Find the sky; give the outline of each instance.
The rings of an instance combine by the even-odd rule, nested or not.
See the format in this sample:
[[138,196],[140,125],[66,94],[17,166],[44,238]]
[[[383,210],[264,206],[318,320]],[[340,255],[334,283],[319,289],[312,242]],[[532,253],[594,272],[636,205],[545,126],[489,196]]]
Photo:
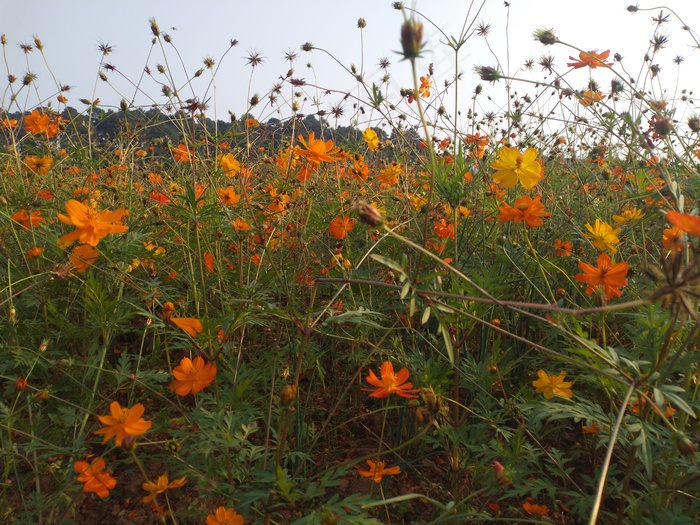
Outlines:
[[[291,67],[284,54],[297,53],[292,77],[320,87],[295,88],[286,82],[278,100],[289,103],[295,91],[303,90],[301,113],[308,114],[343,103],[346,117],[357,117],[356,125],[371,124],[378,115],[353,113],[353,96],[366,100],[349,70],[353,64],[369,84],[379,83],[384,73],[377,64],[384,57],[390,61],[389,93],[397,100],[400,87],[412,87],[410,65],[397,54],[402,17],[389,0],[296,0],[292,2],[277,0],[240,1],[236,0],[122,0],[115,2],[92,0],[65,0],[61,2],[42,0],[0,0],[0,33],[7,37],[0,86],[0,106],[7,111],[11,102],[5,77],[9,73],[21,79],[28,70],[37,76],[36,89],[22,91],[11,110],[27,110],[51,102],[56,107],[57,84],[73,87],[65,94],[69,105],[81,110],[86,107],[78,99],[99,100],[102,108],[116,108],[122,99],[143,107],[167,101],[160,91],[163,83],[176,86],[182,99],[194,97],[208,101],[207,117],[228,120],[230,112],[239,115],[246,110],[248,100],[255,92],[264,98]],[[454,53],[445,44],[445,36],[458,36],[466,21],[490,25],[489,38],[471,37],[460,51],[458,67],[460,74],[460,110],[465,114],[475,85],[485,84],[485,94],[493,93],[491,102],[482,97],[482,110],[502,111],[503,84],[489,87],[472,72],[475,65],[499,66],[504,72],[541,81],[546,75],[538,65],[529,73],[521,68],[526,60],[547,53],[554,55],[556,68],[575,89],[584,88],[589,77],[588,68],[569,72],[568,57],[579,53],[562,45],[546,48],[531,38],[536,28],[553,28],[560,39],[584,50],[611,50],[611,57],[619,52],[628,74],[637,77],[655,29],[650,17],[658,15],[659,9],[631,14],[625,9],[631,0],[510,0],[507,8],[502,0],[419,0],[405,3],[423,14],[425,51],[418,68],[422,76],[433,63],[438,93],[445,79],[454,76]],[[647,86],[660,98],[680,97],[680,89],[700,86],[700,51],[673,15],[662,31],[670,39],[657,58],[663,73]],[[664,2],[690,25],[700,19],[700,3],[693,0],[668,0]],[[278,109],[262,102],[251,112],[260,120],[289,117],[288,106]],[[154,17],[162,32],[170,36],[173,43],[153,46],[149,18]],[[185,80],[202,67],[205,56],[215,59],[216,76],[207,71],[188,85]],[[44,44],[44,58],[36,50],[25,55],[19,44],[32,44],[37,35]],[[98,79],[102,60],[117,69],[106,72],[108,83]],[[257,68],[248,65],[250,55],[257,53],[265,59]],[[305,53],[299,47],[307,41],[324,50]],[[104,58],[97,46],[107,43],[113,51]],[[605,87],[610,77],[596,71],[596,79]],[[454,108],[452,91],[444,98],[448,111]],[[514,83],[515,89],[526,93],[533,85]],[[156,73],[159,64],[165,66],[172,77]],[[356,25],[360,16],[367,21],[362,32]],[[679,68],[672,62],[675,56],[685,57]],[[145,65],[151,68],[152,76],[143,75]],[[655,7],[640,0],[639,8]]]

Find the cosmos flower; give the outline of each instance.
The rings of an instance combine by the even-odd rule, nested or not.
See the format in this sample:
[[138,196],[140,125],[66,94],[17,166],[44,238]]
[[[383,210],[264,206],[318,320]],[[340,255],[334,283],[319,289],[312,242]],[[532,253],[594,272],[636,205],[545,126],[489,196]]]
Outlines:
[[543,370],[537,370],[538,379],[532,382],[532,384],[536,389],[536,393],[543,393],[546,399],[550,399],[555,395],[568,398],[572,397],[571,387],[573,383],[564,381],[566,373],[562,372],[557,376],[549,375]]
[[396,475],[400,473],[400,467],[397,466],[386,468],[386,463],[383,461],[378,461],[366,460],[366,463],[371,467],[367,470],[363,470],[359,469],[358,472],[361,476],[371,478],[376,483],[381,483],[383,476],[390,475]]
[[132,408],[121,407],[118,401],[113,401],[110,405],[110,415],[98,416],[98,420],[106,426],[93,432],[96,434],[104,434],[103,443],[115,436],[115,446],[121,446],[124,439],[128,437],[134,437],[143,434],[151,427],[152,423],[146,420],[141,417],[145,411],[144,406],[140,403],[135,404]]
[[575,62],[567,63],[567,66],[576,69],[587,67],[594,69],[598,67],[608,67],[613,64],[605,62],[610,53],[610,49],[600,53],[595,50],[592,51],[579,53],[579,60],[572,56],[568,57]]
[[375,389],[363,389],[370,392],[370,397],[385,398],[394,393],[405,398],[417,398],[416,393],[421,389],[412,389],[412,383],[408,382],[409,373],[407,368],[404,368],[395,374],[393,364],[387,361],[382,363],[380,371],[380,378],[377,377],[371,369],[366,379],[369,384],[376,387]]
[[84,461],[77,461],[74,465],[74,469],[79,475],[77,479],[84,484],[83,489],[85,493],[93,492],[102,499],[109,495],[109,491],[115,487],[117,482],[106,469],[105,461],[101,458],[97,457],[92,459],[91,463]]
[[183,396],[190,394],[195,394],[199,392],[209,385],[215,378],[217,371],[216,365],[212,363],[205,363],[203,357],[197,356],[192,361],[189,357],[184,357],[179,364],[172,372],[174,380],[170,387],[170,389],[175,391],[178,395]]
[[69,200],[66,204],[67,216],[59,213],[58,217],[61,222],[75,226],[76,230],[60,238],[59,244],[68,245],[77,240],[84,244],[88,244],[94,247],[98,244],[99,240],[110,234],[123,233],[129,229],[121,221],[122,216],[127,213],[123,208],[113,211],[107,210],[100,212],[76,200]]
[[584,272],[575,275],[575,281],[587,283],[586,295],[592,295],[597,287],[603,286],[605,296],[608,300],[621,295],[620,287],[627,286],[626,276],[629,269],[628,263],[622,262],[612,264],[610,257],[604,253],[599,255],[596,267],[581,261],[578,262],[579,268]]
[[495,170],[493,177],[494,181],[504,188],[512,188],[519,182],[527,190],[532,189],[542,177],[542,167],[536,160],[538,154],[537,150],[533,148],[529,148],[521,154],[517,148],[503,146],[498,151],[499,159],[495,161],[491,164],[491,168]]

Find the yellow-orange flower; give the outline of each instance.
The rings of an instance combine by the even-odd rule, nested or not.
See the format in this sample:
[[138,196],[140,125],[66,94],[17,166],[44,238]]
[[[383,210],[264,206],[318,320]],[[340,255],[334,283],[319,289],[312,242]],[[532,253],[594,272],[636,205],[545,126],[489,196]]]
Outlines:
[[346,237],[347,233],[353,231],[356,221],[352,219],[347,215],[339,216],[333,219],[330,224],[328,231],[335,239],[343,239]]
[[53,163],[53,158],[49,156],[37,157],[39,156],[28,156],[24,158],[24,164],[33,172],[39,174],[37,175],[46,176],[47,175]]
[[619,244],[619,240],[618,236],[620,232],[620,228],[613,229],[609,224],[596,219],[593,226],[586,224],[585,226],[589,233],[583,235],[587,238],[591,240],[594,247],[601,251],[608,251],[614,255],[617,251],[616,245]]
[[93,492],[102,499],[109,495],[109,491],[116,486],[116,481],[106,469],[105,461],[101,458],[97,457],[92,459],[91,463],[84,461],[77,461],[74,465],[74,469],[80,476],[76,479],[84,484],[83,489],[85,493]]
[[580,52],[578,61],[575,57],[571,56],[568,59],[575,61],[567,64],[567,66],[576,69],[582,68],[587,66],[593,69],[600,67],[607,67],[613,64],[605,62],[610,53],[610,49],[600,53],[595,50],[587,52]]
[[306,158],[310,163],[317,164],[324,162],[335,162],[339,160],[340,149],[335,147],[332,140],[324,141],[320,139],[315,139],[315,132],[310,132],[307,143],[301,135],[297,136],[299,141],[304,147],[295,146],[295,153]]
[[244,220],[240,218],[237,218],[230,222],[230,223],[234,230],[239,231],[248,231],[252,229],[252,227]]
[[532,384],[536,389],[536,393],[543,393],[545,398],[550,399],[555,395],[568,398],[572,397],[571,387],[573,383],[564,381],[566,373],[562,372],[557,376],[549,375],[543,370],[537,370],[538,379],[532,382]]
[[244,517],[237,513],[232,509],[222,507],[218,507],[213,514],[208,515],[206,519],[206,525],[243,525],[244,521]]
[[128,437],[134,437],[143,434],[150,429],[152,423],[146,420],[141,417],[145,411],[144,406],[140,403],[135,404],[132,408],[121,407],[118,401],[113,401],[110,405],[110,415],[98,416],[98,418],[106,427],[93,432],[96,434],[103,434],[103,444],[113,437],[115,437],[115,446],[121,446],[124,439]]
[[214,379],[216,375],[217,369],[216,365],[212,363],[205,363],[203,357],[197,356],[192,360],[187,357],[183,358],[178,366],[172,370],[174,381],[169,388],[175,391],[178,395],[183,396],[190,394],[195,394],[199,392],[209,385]]
[[689,234],[700,236],[700,217],[692,215],[686,213],[682,214],[674,210],[669,210],[667,213],[667,218],[669,222],[681,230]]
[[171,317],[170,321],[194,338],[199,333],[203,331],[203,327],[200,321],[196,318],[181,318]]
[[386,468],[386,463],[383,461],[378,461],[366,460],[366,462],[369,466],[369,470],[363,470],[359,469],[358,472],[361,476],[371,478],[376,483],[381,483],[383,476],[390,475],[396,475],[400,473],[400,467],[397,466]]
[[362,389],[371,392],[370,397],[381,398],[385,398],[394,393],[405,398],[418,398],[416,394],[420,389],[412,389],[412,383],[408,382],[409,373],[407,368],[404,368],[395,374],[392,362],[384,361],[381,366],[379,379],[370,369],[366,381],[371,385],[378,388],[372,389]]
[[602,100],[605,96],[599,91],[586,90],[579,99],[579,102],[582,106],[587,107],[593,104]]
[[225,188],[218,188],[218,194],[220,199],[223,204],[228,206],[236,204],[240,201],[241,195],[237,194],[234,190],[232,186],[229,186]]
[[377,133],[371,128],[367,128],[363,133],[363,139],[371,151],[377,151],[380,146],[380,142]]
[[609,300],[615,297],[619,297],[622,292],[618,289],[627,285],[626,275],[627,275],[629,268],[628,262],[620,262],[616,264],[612,264],[610,257],[604,253],[599,255],[597,263],[599,267],[594,267],[581,261],[578,262],[579,267],[584,273],[576,274],[575,281],[587,283],[586,295],[592,295],[597,287],[602,286],[604,290],[605,297]]
[[222,154],[217,157],[218,162],[224,173],[228,177],[233,177],[239,172],[241,168],[240,164],[231,153],[226,154]]
[[41,217],[41,210],[34,211],[30,215],[26,209],[21,209],[13,214],[11,218],[16,222],[27,228],[36,227],[40,224],[46,220]]
[[528,227],[535,227],[543,224],[542,217],[549,217],[552,213],[544,211],[544,206],[540,201],[540,195],[532,199],[529,195],[524,195],[516,200],[513,207],[505,203],[499,208],[500,215],[498,223],[501,224],[507,222],[519,222],[524,221]]
[[124,233],[129,229],[121,221],[122,216],[127,213],[123,208],[113,211],[106,210],[101,213],[76,200],[69,200],[66,204],[67,216],[59,213],[58,217],[61,222],[75,226],[76,230],[60,238],[58,244],[68,245],[77,240],[84,244],[96,246],[100,240],[110,234]]
[[428,73],[427,75],[420,77],[420,85],[418,89],[419,94],[422,98],[426,98],[430,97],[430,88],[432,87],[432,83],[430,79],[430,75]]
[[527,190],[533,188],[542,177],[542,167],[536,160],[538,154],[537,150],[533,148],[529,148],[521,154],[517,148],[504,146],[499,149],[498,153],[499,159],[495,161],[491,164],[491,168],[495,170],[493,177],[494,181],[504,188],[510,188],[515,186],[519,181],[523,188]]
[[150,493],[148,495],[143,497],[141,501],[146,502],[154,501],[156,496],[170,489],[178,488],[186,484],[186,476],[169,482],[169,478],[168,473],[164,473],[163,475],[159,476],[156,482],[149,481],[142,483],[142,489]]
[[674,225],[672,228],[664,229],[662,239],[663,246],[667,249],[672,252],[678,252],[682,250],[684,245],[683,239],[684,231]]
[[92,246],[88,244],[81,244],[73,249],[69,257],[69,261],[78,273],[83,273],[87,268],[95,263],[99,256],[99,252]]
[[625,209],[620,215],[613,215],[613,221],[617,224],[622,224],[643,218],[646,215],[637,208]]
[[455,234],[454,224],[447,222],[444,218],[434,223],[434,232],[439,238],[450,239],[454,240]]

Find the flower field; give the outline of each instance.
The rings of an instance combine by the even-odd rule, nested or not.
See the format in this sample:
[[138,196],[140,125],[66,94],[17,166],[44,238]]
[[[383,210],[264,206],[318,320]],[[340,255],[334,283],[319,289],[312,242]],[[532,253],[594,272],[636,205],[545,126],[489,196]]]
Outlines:
[[[138,107],[127,100],[107,109],[97,100],[72,100],[69,86],[41,85],[33,75],[8,71],[0,108],[0,313],[0,469],[0,523],[169,523],[217,525],[431,523],[691,524],[700,521],[700,380],[698,299],[700,291],[700,124],[690,90],[670,97],[658,65],[672,23],[693,48],[700,42],[675,13],[629,6],[630,14],[654,17],[653,36],[637,81],[614,50],[590,49],[596,42],[564,43],[551,28],[533,31],[544,55],[523,68],[523,77],[509,76],[499,67],[475,64],[469,73],[481,82],[473,92],[459,91],[461,70],[437,70],[426,58],[426,48],[441,46],[456,56],[465,43],[489,38],[489,25],[469,18],[462,34],[432,42],[423,38],[430,16],[395,1],[400,54],[378,62],[383,81],[371,82],[348,64],[358,92],[302,113],[299,106],[320,89],[293,72],[324,50],[309,43],[287,56],[290,70],[265,95],[251,94],[243,114],[212,121],[206,101],[180,95],[190,80],[215,72],[216,60],[207,58],[183,79],[165,65],[145,71],[162,84],[158,107]],[[41,61],[45,45],[39,38],[17,49],[2,36],[2,51]],[[154,48],[171,57],[178,43],[151,19]],[[391,67],[410,69],[414,81],[397,92],[390,88]],[[104,82],[119,71],[109,63],[110,47],[103,44],[99,76]],[[250,77],[265,59],[251,51],[247,60]],[[570,83],[576,70],[589,74],[583,85]],[[486,92],[505,99],[489,110]],[[536,83],[526,76],[535,67],[544,73]],[[263,119],[275,107],[281,119]],[[353,111],[350,126],[337,125]]]

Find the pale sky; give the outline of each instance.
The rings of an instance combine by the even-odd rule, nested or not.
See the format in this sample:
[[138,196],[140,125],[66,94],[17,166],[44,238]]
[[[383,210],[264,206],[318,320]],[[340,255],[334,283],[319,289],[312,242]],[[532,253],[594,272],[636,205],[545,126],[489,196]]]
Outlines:
[[[20,78],[28,71],[38,75],[38,91],[25,90],[18,99],[19,108],[27,110],[52,100],[56,107],[56,82],[74,86],[66,95],[72,107],[85,109],[79,98],[99,99],[104,108],[117,106],[122,98],[143,105],[166,102],[157,80],[170,83],[156,71],[157,64],[168,65],[173,72],[182,98],[210,98],[207,117],[228,120],[228,109],[239,115],[245,111],[249,90],[264,97],[290,66],[283,58],[287,51],[297,52],[294,77],[340,92],[358,95],[356,81],[340,65],[319,51],[305,53],[298,48],[306,41],[330,52],[344,67],[363,67],[367,83],[378,82],[383,74],[376,65],[383,56],[390,60],[391,90],[397,99],[399,87],[411,87],[410,66],[397,55],[402,14],[393,8],[391,0],[260,0],[256,1],[108,0],[0,0],[0,33],[6,35],[5,59],[10,67],[0,75],[0,106],[7,110],[10,102],[5,78],[8,72]],[[484,39],[474,36],[460,52],[462,111],[470,107],[469,95],[480,81],[473,72],[474,65],[497,65],[497,56],[503,70],[539,81],[545,78],[539,65],[531,73],[516,72],[526,60],[549,52],[554,56],[556,72],[567,73],[568,55],[578,53],[560,45],[546,48],[531,38],[535,28],[553,28],[560,39],[586,50],[610,50],[623,56],[628,73],[638,75],[655,28],[651,20],[660,10],[627,13],[628,0],[510,0],[509,11],[502,0],[487,0],[476,19],[491,25],[488,48]],[[673,98],[681,88],[700,89],[700,52],[673,15],[662,31],[670,38],[658,61],[662,65],[661,82],[653,85],[660,98]],[[467,16],[470,0],[418,0],[414,6],[447,34],[457,36]],[[454,73],[454,54],[439,42],[445,38],[425,19],[426,52],[420,63],[421,74],[426,74],[429,62],[434,64],[438,90]],[[664,1],[691,25],[700,19],[700,3],[695,0],[670,0]],[[184,88],[184,80],[202,66],[202,59],[209,56],[217,61],[216,92],[209,84],[211,77],[209,71]],[[321,109],[329,110],[343,95],[329,96],[306,85],[304,92],[309,97],[301,112],[313,114],[312,97],[322,97]],[[170,35],[183,63],[171,46],[151,48],[152,36],[148,20],[155,17],[162,32]],[[102,42],[114,48],[104,61],[115,66],[122,74],[106,71],[110,84],[97,79],[101,57],[98,46]],[[34,34],[42,40],[50,73],[36,50],[25,57],[18,44],[33,44]],[[586,68],[568,73],[565,77],[576,90],[585,87],[590,71]],[[266,59],[250,78],[251,68],[245,62],[250,51],[257,51]],[[264,121],[277,115],[262,103],[252,113]],[[134,88],[147,64],[153,72],[153,78],[143,77],[140,94]],[[483,83],[487,94],[503,94],[503,85]],[[599,70],[593,73],[604,91],[611,78]],[[672,58],[683,55],[680,82]],[[289,100],[294,88],[286,83],[280,97]],[[220,61],[232,38],[240,42]],[[360,16],[368,23],[362,33],[356,26]],[[533,89],[528,85],[514,85],[521,94]],[[352,114],[352,99],[345,103],[347,115]],[[472,18],[483,0],[477,0],[472,7]],[[452,93],[444,101],[451,111],[452,97]],[[641,0],[640,7],[655,7]]]

